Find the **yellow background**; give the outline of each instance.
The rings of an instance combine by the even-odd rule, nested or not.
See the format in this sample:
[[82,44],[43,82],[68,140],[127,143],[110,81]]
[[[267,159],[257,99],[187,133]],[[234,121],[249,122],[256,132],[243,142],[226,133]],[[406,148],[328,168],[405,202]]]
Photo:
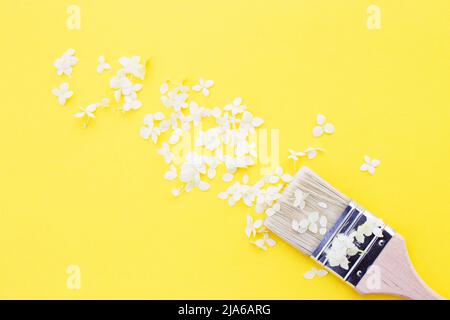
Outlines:
[[[266,253],[249,244],[244,233],[246,215],[254,212],[242,205],[231,208],[216,195],[227,186],[217,177],[208,193],[194,192],[175,200],[170,194],[171,183],[162,178],[167,167],[152,144],[140,138],[139,131],[144,114],[164,109],[159,100],[159,86],[164,80],[187,77],[192,85],[200,76],[216,80],[209,105],[222,105],[241,95],[254,112],[266,120],[265,127],[280,129],[280,157],[285,168],[293,168],[287,157],[287,148],[324,147],[327,152],[312,161],[301,161],[390,224],[407,239],[412,260],[421,276],[438,292],[450,298],[449,136],[450,98],[449,92],[450,56],[450,1],[376,1],[382,12],[382,30],[368,30],[366,9],[373,1],[262,0],[66,1],[2,0],[0,15],[1,64],[0,153],[0,298],[136,298],[359,299],[359,295],[333,276],[306,281],[302,274],[315,264],[282,242]],[[152,59],[141,97],[143,108],[127,114],[103,110],[86,130],[73,115],[78,106],[98,101],[109,92],[108,83],[118,66],[118,57],[136,55]],[[68,79],[57,76],[53,63],[67,48],[75,48],[80,59],[69,82],[76,95],[61,108],[50,90]],[[316,113],[324,113],[336,127],[336,134],[315,140],[311,133]],[[81,291],[66,289],[66,267],[72,264],[81,266]],[[81,30],[66,29],[66,8],[72,3],[81,7]],[[365,153],[382,161],[374,177],[359,171]],[[103,53],[115,69],[100,75],[96,73],[97,57]]]

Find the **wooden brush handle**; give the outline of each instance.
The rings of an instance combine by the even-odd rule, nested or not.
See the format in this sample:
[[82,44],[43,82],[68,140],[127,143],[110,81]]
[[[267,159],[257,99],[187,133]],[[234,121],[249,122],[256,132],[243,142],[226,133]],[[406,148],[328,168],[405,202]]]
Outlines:
[[416,272],[412,264],[408,255],[404,239],[399,234],[392,237],[383,250],[375,260],[372,266],[377,266],[364,275],[356,287],[357,291],[363,294],[388,294],[400,296],[415,300],[441,300],[445,299],[429,288]]

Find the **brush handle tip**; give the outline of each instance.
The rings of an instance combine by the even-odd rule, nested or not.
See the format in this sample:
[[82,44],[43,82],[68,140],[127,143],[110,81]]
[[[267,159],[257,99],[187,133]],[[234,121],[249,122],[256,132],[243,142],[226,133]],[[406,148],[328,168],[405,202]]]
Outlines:
[[374,262],[371,268],[371,272],[367,272],[362,278],[355,289],[362,294],[386,294],[395,295],[415,300],[445,300],[443,297],[436,293],[419,277],[412,264],[407,251],[404,239],[397,233],[389,242]]

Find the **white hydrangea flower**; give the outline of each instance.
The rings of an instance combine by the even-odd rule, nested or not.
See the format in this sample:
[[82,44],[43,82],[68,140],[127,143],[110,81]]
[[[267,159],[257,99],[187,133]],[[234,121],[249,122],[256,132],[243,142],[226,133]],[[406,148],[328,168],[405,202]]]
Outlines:
[[71,75],[73,71],[72,67],[77,64],[78,60],[78,58],[74,56],[75,52],[75,50],[73,49],[69,49],[59,58],[55,61],[54,65],[57,70],[57,73],[59,76],[63,74],[70,76]]
[[182,192],[181,188],[173,188],[171,192],[174,197],[176,197],[180,196],[181,192]]
[[114,94],[116,101],[119,101],[122,95],[132,97],[136,97],[136,92],[140,91],[142,89],[142,85],[140,84],[133,84],[131,81],[123,72],[120,72],[110,80],[110,87],[115,90]]
[[255,221],[254,221],[252,216],[248,215],[247,216],[247,224],[245,230],[245,234],[246,234],[248,238],[256,236],[256,234],[263,226],[263,221],[262,219],[258,219]]
[[213,179],[216,175],[216,169],[220,163],[220,160],[215,157],[211,156],[212,157],[206,157],[205,161],[209,168],[208,167],[207,175],[209,179]]
[[204,108],[200,107],[196,102],[190,102],[189,107],[189,112],[192,120],[194,124],[194,126],[198,126],[202,122],[202,118],[205,116],[205,112]]
[[134,56],[129,58],[127,57],[120,57],[119,62],[123,67],[124,68],[120,70],[123,70],[126,74],[130,74],[142,80],[145,78],[145,64],[141,64],[140,62],[141,58],[140,56]]
[[209,89],[214,85],[214,81],[212,80],[205,80],[201,78],[200,77],[199,84],[193,86],[192,89],[197,92],[202,92],[203,95],[207,97],[211,94],[210,93]]
[[171,91],[166,95],[161,96],[161,100],[166,107],[168,108],[172,108],[175,112],[179,112],[183,109],[187,108],[188,107],[187,98],[190,96],[186,93],[181,92],[181,93],[175,91]]
[[110,99],[108,98],[103,98],[99,104],[99,106],[105,107],[105,108],[109,107],[110,101]]
[[319,147],[315,148],[311,147],[305,150],[306,156],[307,154],[308,159],[313,159],[317,156],[317,152],[319,151],[323,152],[324,150],[324,149]]
[[59,88],[53,88],[52,90],[52,94],[56,96],[58,99],[59,104],[62,106],[64,106],[66,102],[66,100],[73,96],[73,91],[70,91],[69,89],[69,85],[66,81],[59,86]]
[[122,110],[125,112],[132,110],[136,110],[142,107],[142,103],[134,96],[125,96],[125,101]]
[[173,145],[178,143],[183,135],[183,130],[179,128],[175,128],[177,129],[174,129],[172,134],[169,139],[169,143]]
[[320,216],[319,220],[319,224],[320,228],[319,229],[319,234],[321,235],[325,235],[327,231],[327,217],[325,216]]
[[74,114],[76,115],[73,115],[77,118],[85,118],[84,127],[87,127],[88,124],[90,119],[94,119],[95,117],[95,113],[99,105],[100,104],[94,103],[96,104],[91,104],[84,108],[85,107],[80,107],[78,108],[82,111]]
[[381,162],[377,159],[371,159],[369,156],[365,155],[364,158],[365,163],[361,165],[360,170],[362,171],[366,171],[373,175],[375,174],[375,168],[379,166]]
[[222,133],[222,129],[214,127],[210,129],[205,132],[200,132],[199,137],[196,143],[196,146],[202,146],[206,148],[207,150],[212,151],[216,150],[222,143],[221,137]]
[[289,153],[288,159],[292,159],[294,161],[298,161],[300,157],[302,157],[306,155],[304,152],[297,152],[292,149],[288,149]]
[[350,236],[355,238],[359,243],[364,243],[365,239],[365,237],[368,237],[372,235],[372,234],[378,237],[383,237],[383,233],[384,224],[382,220],[377,218],[368,218],[366,222],[361,225],[354,231],[350,234]]
[[292,182],[293,178],[290,174],[284,173],[283,169],[281,166],[277,166],[275,170],[275,174],[273,175],[266,176],[267,183],[268,182],[274,184],[279,182],[280,180],[286,183]]
[[232,173],[228,172],[227,172],[222,176],[222,180],[225,182],[230,182],[234,179],[234,175]]
[[305,273],[304,276],[305,279],[310,280],[314,278],[316,276],[323,277],[327,275],[328,273],[328,271],[324,269],[317,269],[313,267],[313,268]]
[[316,204],[321,208],[326,209],[328,208],[328,204],[324,202],[320,201]]
[[[309,231],[312,233],[317,233],[318,231],[319,214],[318,212],[308,212],[310,213],[306,213],[307,217],[298,221],[295,218],[292,222],[292,229],[300,233],[306,233],[304,232]],[[325,224],[326,226],[326,221]]]
[[169,171],[166,172],[164,176],[165,179],[171,181],[177,178],[177,170],[175,166],[174,165],[170,165],[170,167]]
[[326,123],[326,118],[323,114],[318,114],[317,117],[316,121],[317,125],[313,128],[313,133],[314,137],[318,137],[322,136],[324,132],[328,134],[330,134],[334,133],[335,129],[332,123]]
[[272,247],[276,245],[276,241],[275,240],[270,238],[268,232],[266,232],[263,234],[263,238],[255,240],[255,241],[251,243],[255,244],[258,247],[264,250],[267,250],[267,245],[270,247]]
[[225,111],[229,111],[232,113],[233,117],[244,112],[246,110],[246,106],[242,105],[242,98],[238,97],[234,99],[232,103],[225,106],[224,109]]
[[83,107],[79,107],[80,111],[81,109],[82,111],[75,114],[75,117],[80,118],[84,117],[95,118],[95,114],[94,114],[98,106],[98,104],[91,104],[84,108]]
[[97,72],[100,74],[107,70],[111,69],[111,67],[106,61],[105,57],[102,54],[98,59]]
[[163,156],[165,160],[165,162],[169,164],[172,163],[174,155],[171,153],[170,146],[167,142],[163,142],[162,145],[162,147],[158,150],[158,154]]
[[154,115],[150,114],[149,114],[144,117],[144,126],[140,129],[140,134],[143,138],[147,140],[151,137],[152,141],[156,144],[161,133],[161,130],[157,127],[155,125],[154,121],[157,120]]
[[186,184],[185,190],[188,192],[197,187],[202,191],[207,191],[210,187],[209,183],[202,181],[200,174],[206,173],[206,166],[203,157],[193,152],[190,152],[187,157],[181,168],[180,176],[180,180]]
[[169,86],[167,82],[164,82],[160,87],[160,93],[162,94],[166,94],[168,92],[169,88]]
[[280,211],[281,207],[280,203],[276,202],[278,203],[276,203],[271,207],[266,210],[267,217],[268,216],[272,216],[278,212]]
[[279,184],[281,185],[275,186],[270,186],[260,192],[260,197],[257,198],[258,203],[262,203],[268,206],[272,206],[273,203],[278,200],[282,197],[281,192],[283,185]]
[[297,189],[294,194],[295,198],[294,203],[293,201],[293,206],[302,210],[305,208],[306,203],[306,199],[309,195],[309,193],[306,193],[301,190],[302,189]]
[[242,130],[246,130],[252,132],[254,132],[255,128],[257,128],[261,126],[264,122],[264,120],[258,117],[254,117],[253,114],[245,110],[242,114],[242,118],[240,121],[240,127],[238,127]]
[[333,240],[330,248],[326,252],[326,256],[331,267],[339,266],[347,271],[349,268],[349,262],[348,257],[356,255],[359,251],[353,241],[353,237],[348,236],[344,234],[338,234]]

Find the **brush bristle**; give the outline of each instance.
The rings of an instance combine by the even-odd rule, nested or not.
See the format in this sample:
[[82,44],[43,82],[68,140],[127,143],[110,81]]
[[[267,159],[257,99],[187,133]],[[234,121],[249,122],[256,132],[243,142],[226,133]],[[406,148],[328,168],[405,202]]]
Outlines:
[[[297,173],[293,180],[285,189],[282,197],[279,201],[281,208],[279,212],[272,216],[267,218],[265,222],[266,227],[280,237],[305,254],[310,255],[318,246],[325,236],[318,233],[312,233],[308,231],[304,233],[299,233],[292,228],[292,221],[295,219],[299,221],[307,217],[307,213],[317,211],[322,216],[327,216],[327,230],[332,227],[350,202],[350,198],[341,193],[307,167],[302,167]],[[295,199],[295,191],[299,189],[308,194],[305,200],[305,206],[303,210],[293,206]],[[318,205],[321,202],[326,204],[328,208],[323,208]]]

